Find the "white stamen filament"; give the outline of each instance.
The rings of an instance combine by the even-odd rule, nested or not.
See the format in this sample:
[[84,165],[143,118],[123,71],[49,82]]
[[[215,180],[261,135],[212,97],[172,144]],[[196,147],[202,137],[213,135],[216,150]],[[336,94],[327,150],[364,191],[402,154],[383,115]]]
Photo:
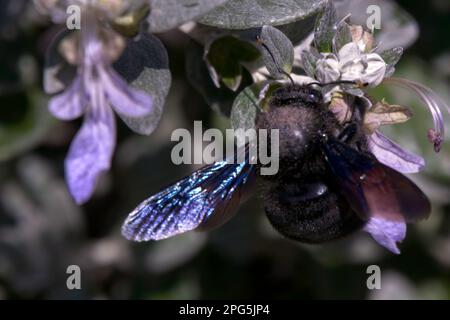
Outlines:
[[450,109],[448,105],[433,91],[429,88],[421,84],[407,79],[402,78],[390,77],[392,78],[387,78],[382,82],[398,85],[407,89],[414,91],[426,105],[429,109],[433,117],[434,129],[438,137],[438,141],[434,141],[435,145],[435,149],[438,153],[438,151],[442,142],[444,138],[445,131],[444,120],[443,115],[441,109],[443,107],[450,113]]

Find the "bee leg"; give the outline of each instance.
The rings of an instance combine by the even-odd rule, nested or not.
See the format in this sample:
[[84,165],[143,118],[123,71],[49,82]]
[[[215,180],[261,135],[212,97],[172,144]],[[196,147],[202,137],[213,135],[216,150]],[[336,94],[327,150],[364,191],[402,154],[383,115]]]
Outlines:
[[357,124],[354,122],[347,124],[343,130],[338,136],[337,139],[345,143],[350,143],[357,135],[359,129]]
[[358,150],[363,151],[367,150],[367,147],[365,143],[363,138],[364,134],[361,128],[358,124],[358,123],[353,122],[346,125],[342,131],[337,137],[340,141],[352,146]]

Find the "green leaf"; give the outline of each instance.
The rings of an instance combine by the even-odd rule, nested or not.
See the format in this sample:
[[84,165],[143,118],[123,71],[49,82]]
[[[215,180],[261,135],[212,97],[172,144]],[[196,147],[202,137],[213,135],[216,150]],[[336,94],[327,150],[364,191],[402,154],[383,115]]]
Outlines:
[[392,76],[392,75],[395,71],[395,66],[399,61],[401,58],[403,54],[403,48],[401,47],[397,47],[383,51],[380,55],[383,59],[387,65],[386,74],[385,76],[388,77]]
[[262,44],[263,61],[268,70],[273,77],[279,79],[283,78],[292,71],[292,69],[294,58],[294,48],[291,41],[279,30],[270,26],[263,26],[261,33],[260,40]]
[[150,0],[150,13],[147,19],[149,26],[149,32],[154,33],[167,31],[177,27],[191,20],[195,20],[206,13],[218,6],[223,4],[228,0]]
[[214,83],[207,68],[203,55],[204,55],[204,47],[200,45],[191,39],[186,49],[185,59],[186,73],[188,80],[192,85],[203,97],[208,105],[215,111],[228,117],[230,113],[233,102],[238,92],[253,82],[250,74],[243,68],[242,79],[239,89],[235,92],[224,86],[219,88]]
[[335,29],[337,22],[337,14],[333,2],[329,0],[326,5],[324,9],[318,17],[315,28],[314,37],[315,46],[319,52],[332,52],[332,46],[333,38],[335,34]]
[[401,57],[403,53],[403,48],[401,47],[397,47],[387,50],[383,51],[380,55],[386,63],[387,64],[394,66],[397,64]]
[[274,0],[230,0],[223,5],[213,10],[201,18],[199,22],[203,24],[226,29],[246,29],[258,27],[265,25],[280,25],[304,19],[310,16],[319,10],[324,4],[326,0],[293,0],[282,2]]
[[246,130],[255,128],[256,120],[257,115],[259,111],[259,94],[261,90],[261,84],[253,84],[242,91],[236,98],[233,104],[231,112],[230,119],[231,125],[233,129],[242,129]]
[[223,36],[212,42],[206,50],[206,61],[212,78],[216,86],[220,88],[220,80],[231,90],[236,91],[240,85],[242,78],[242,63],[255,61],[259,58],[260,54],[258,49],[250,42],[241,40],[233,36]]
[[304,50],[301,54],[301,59],[305,73],[311,78],[315,78],[316,65],[318,60],[318,58],[312,53],[310,51]]
[[352,35],[350,30],[350,26],[345,22],[341,23],[343,24],[340,24],[336,33],[335,40],[335,44],[334,42],[336,52],[338,52],[344,45],[353,41],[352,39]]
[[64,90],[72,81],[76,74],[76,67],[68,63],[62,56],[59,51],[59,46],[62,40],[68,36],[73,31],[63,30],[53,40],[47,50],[45,58],[43,78],[43,84],[45,92],[49,94],[54,94]]
[[301,20],[282,25],[277,25],[276,28],[280,30],[284,35],[288,37],[293,44],[295,46],[299,44],[304,40],[310,35],[314,28],[314,24],[317,18],[317,13],[312,15]]
[[233,103],[230,118],[232,129],[242,129],[246,130],[255,128],[257,115],[262,111],[268,110],[268,103],[273,92],[281,86],[280,83],[272,81],[264,81],[259,83],[255,83],[247,87],[239,93]]
[[162,115],[165,100],[170,88],[171,82],[171,74],[169,68],[168,56],[165,48],[159,39],[149,34],[142,34],[137,41],[130,39],[125,50],[114,66],[117,71],[133,88],[144,91],[153,97],[153,111],[147,116],[140,118],[132,118],[119,114],[122,119],[131,129],[137,133],[147,135],[151,134],[156,128]]
[[0,103],[2,106],[0,113],[0,161],[8,160],[32,148],[41,142],[49,132],[54,122],[46,107],[47,100],[40,94],[35,93],[27,95],[24,91],[11,94],[5,94],[0,96]]

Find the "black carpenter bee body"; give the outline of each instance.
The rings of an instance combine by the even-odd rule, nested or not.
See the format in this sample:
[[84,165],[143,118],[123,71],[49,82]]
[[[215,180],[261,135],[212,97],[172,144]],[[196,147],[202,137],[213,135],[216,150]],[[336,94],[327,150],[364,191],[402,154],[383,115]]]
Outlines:
[[282,179],[286,177],[299,177],[303,176],[310,171],[323,171],[323,157],[320,157],[320,143],[330,135],[338,135],[343,128],[341,127],[333,114],[323,106],[322,97],[320,92],[310,87],[297,85],[290,85],[281,88],[275,92],[273,97],[269,103],[269,110],[258,115],[256,122],[257,129],[267,129],[269,138],[273,129],[278,129],[279,135],[279,168],[278,173],[274,176],[265,176],[269,178]]
[[266,215],[273,226],[281,233],[286,236],[303,242],[318,243],[338,238],[359,229],[364,223],[350,207],[343,196],[338,193],[332,179],[333,174],[328,165],[322,150],[321,146],[330,136],[339,139],[362,152],[367,152],[367,142],[364,134],[359,131],[360,123],[356,122],[348,123],[346,128],[340,124],[333,113],[324,105],[321,92],[309,86],[293,85],[288,85],[276,91],[269,104],[268,112],[260,114],[257,120],[257,128],[262,129],[275,129],[279,129],[279,159],[280,165],[278,173],[274,176],[263,176],[262,193]]
[[414,183],[398,172],[380,163],[369,151],[366,138],[362,131],[361,121],[364,110],[358,105],[353,106],[352,120],[342,125],[325,105],[321,93],[309,85],[284,85],[274,93],[269,103],[269,110],[260,114],[256,122],[257,129],[275,129],[279,129],[279,171],[273,176],[261,176],[261,166],[247,161],[231,164],[225,160],[206,166],[145,200],[128,216],[122,228],[122,233],[126,238],[136,241],[159,240],[194,229],[211,229],[224,223],[233,215],[244,196],[254,185],[254,179],[260,175],[265,212],[272,225],[282,234],[290,238],[309,243],[318,243],[338,238],[361,228],[372,217],[393,221],[411,222],[428,216],[431,207],[428,199]]

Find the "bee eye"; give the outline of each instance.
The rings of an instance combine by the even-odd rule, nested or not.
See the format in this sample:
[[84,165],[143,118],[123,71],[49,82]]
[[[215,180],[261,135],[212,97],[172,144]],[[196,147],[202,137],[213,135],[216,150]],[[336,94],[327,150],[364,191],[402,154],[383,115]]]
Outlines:
[[315,104],[320,102],[320,98],[317,94],[311,93],[307,95],[307,102],[310,103]]

